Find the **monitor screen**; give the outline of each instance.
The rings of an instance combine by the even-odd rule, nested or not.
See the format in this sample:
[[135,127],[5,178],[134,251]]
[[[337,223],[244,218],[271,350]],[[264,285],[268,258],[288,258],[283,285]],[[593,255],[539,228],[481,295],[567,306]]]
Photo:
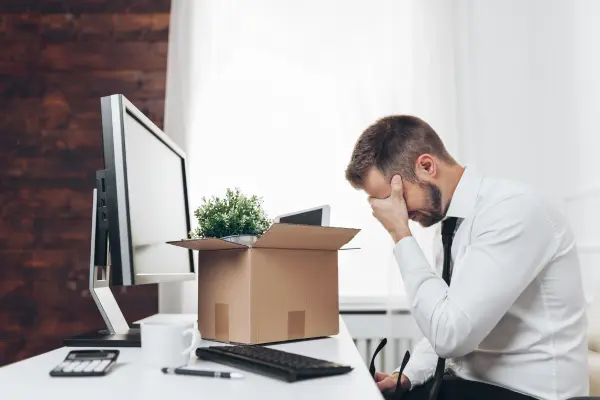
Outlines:
[[189,228],[186,204],[185,171],[185,164],[183,159],[126,108],[123,121],[125,154],[124,160],[128,201],[132,258],[136,283],[145,283],[144,274],[167,274],[190,273],[190,258],[188,253],[165,242],[186,238]]
[[284,216],[279,217],[279,223],[285,223],[303,225],[312,225],[321,226],[323,217],[323,208],[318,208],[318,209],[302,212],[296,214]]

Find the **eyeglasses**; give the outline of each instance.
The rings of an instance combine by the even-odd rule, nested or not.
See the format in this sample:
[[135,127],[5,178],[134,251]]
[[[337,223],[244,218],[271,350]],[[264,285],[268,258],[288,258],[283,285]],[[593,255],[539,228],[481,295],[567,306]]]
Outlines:
[[[401,399],[404,392],[404,390],[401,385],[401,377],[404,370],[410,358],[410,352],[406,351],[400,367],[396,387],[392,393],[391,391],[383,393],[386,400],[397,400]],[[376,349],[372,357],[370,364],[369,370],[371,375],[374,380],[375,378],[376,369],[375,366],[375,359],[379,352],[386,346],[387,342],[387,338],[384,338],[379,344]]]

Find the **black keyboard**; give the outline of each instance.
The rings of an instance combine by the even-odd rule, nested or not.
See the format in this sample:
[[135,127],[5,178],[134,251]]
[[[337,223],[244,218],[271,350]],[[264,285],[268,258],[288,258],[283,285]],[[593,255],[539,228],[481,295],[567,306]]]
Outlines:
[[353,369],[352,367],[283,351],[256,345],[241,345],[237,346],[217,346],[201,347],[196,349],[197,358],[208,360],[279,379],[289,382],[348,373]]

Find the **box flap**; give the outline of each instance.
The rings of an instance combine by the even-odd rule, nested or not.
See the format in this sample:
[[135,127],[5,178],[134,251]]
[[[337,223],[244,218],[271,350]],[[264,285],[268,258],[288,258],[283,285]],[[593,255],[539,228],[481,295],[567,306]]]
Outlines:
[[259,248],[294,249],[317,250],[337,250],[346,244],[360,231],[359,229],[315,226],[277,223],[271,226],[256,242],[252,247]]
[[204,239],[193,239],[176,241],[166,242],[169,244],[194,250],[214,250],[237,249],[247,249],[248,247],[242,244],[235,243],[216,238],[206,238]]

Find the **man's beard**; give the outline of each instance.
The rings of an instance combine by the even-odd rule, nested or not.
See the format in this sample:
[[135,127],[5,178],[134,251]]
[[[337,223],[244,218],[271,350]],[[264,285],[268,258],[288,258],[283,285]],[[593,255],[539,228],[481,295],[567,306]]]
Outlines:
[[443,220],[445,214],[442,209],[442,197],[440,189],[436,185],[429,183],[419,182],[419,186],[427,192],[430,203],[428,207],[410,213],[413,217],[410,219],[415,219],[418,223],[424,227],[429,227]]

